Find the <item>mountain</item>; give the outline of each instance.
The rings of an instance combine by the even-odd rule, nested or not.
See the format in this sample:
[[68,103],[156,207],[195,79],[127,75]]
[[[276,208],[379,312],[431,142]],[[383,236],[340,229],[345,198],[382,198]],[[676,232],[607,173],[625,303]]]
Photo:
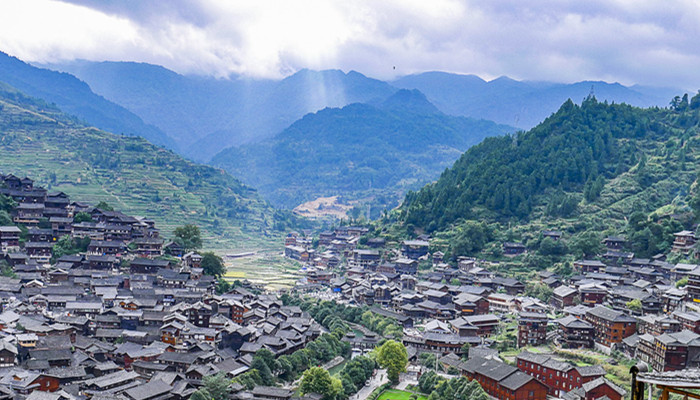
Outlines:
[[7,85],[0,83],[0,163],[3,172],[30,176],[51,191],[62,191],[70,195],[74,200],[95,203],[104,201],[129,214],[151,217],[166,234],[185,223],[195,223],[203,229],[210,246],[228,248],[245,244],[241,239],[249,237],[251,233],[262,236],[284,227],[288,213],[275,211],[252,189],[221,170],[188,161],[170,151],[151,144],[139,137],[115,135],[83,124],[43,101],[30,97]]
[[415,188],[435,178],[466,149],[486,137],[512,132],[513,128],[486,121],[446,115],[440,112],[418,91],[401,90],[385,99],[375,102],[375,105],[355,103],[341,108],[328,108],[305,116],[271,139],[222,151],[211,160],[213,164],[223,168],[259,190],[273,204],[290,208],[317,197],[341,195],[351,200],[373,198],[373,204],[382,207],[393,206],[406,189]]
[[624,103],[640,107],[667,106],[670,98],[681,91],[676,89],[639,86],[626,87],[617,83],[609,83],[598,81],[586,81],[569,84],[547,82],[517,81],[504,76],[488,82],[474,75],[463,75],[440,72],[426,72],[399,78],[389,83],[400,88],[417,89],[424,93],[438,108],[447,114],[481,118],[526,129],[532,128],[558,109],[561,104],[568,99],[573,99],[577,104],[593,92],[595,97],[601,101]]
[[579,257],[587,253],[582,246],[600,246],[600,233],[628,236],[631,251],[638,257],[649,257],[669,250],[674,232],[691,227],[694,218],[700,215],[700,193],[696,166],[700,158],[700,94],[689,100],[685,97],[669,108],[639,108],[627,105],[601,103],[591,96],[580,105],[567,100],[557,112],[528,132],[489,138],[468,150],[435,182],[407,195],[397,217],[400,226],[410,233],[429,232],[452,251],[452,255],[475,255],[486,248],[489,241],[495,241],[493,249],[500,248],[500,242],[517,240],[540,243],[542,229],[557,229],[572,237],[570,244]]
[[148,123],[160,128],[175,140],[184,155],[197,160],[209,160],[213,154],[229,146],[258,141],[271,137],[306,114],[328,107],[340,107],[355,102],[364,102],[386,97],[396,91],[388,83],[372,79],[353,71],[347,73],[337,70],[318,71],[302,70],[280,81],[248,79],[234,76],[230,79],[221,79],[180,75],[163,67],[142,63],[120,62],[98,62],[78,61],[59,65],[50,65],[51,68],[71,73],[88,83],[93,90],[138,115]]
[[141,118],[124,108],[92,92],[89,86],[72,75],[35,67],[0,51],[0,81],[4,82],[30,96],[41,98],[56,105],[65,112],[78,117],[89,124],[105,130],[123,134],[141,136],[154,143],[172,149],[176,149],[176,145],[169,137],[156,127],[145,123]]

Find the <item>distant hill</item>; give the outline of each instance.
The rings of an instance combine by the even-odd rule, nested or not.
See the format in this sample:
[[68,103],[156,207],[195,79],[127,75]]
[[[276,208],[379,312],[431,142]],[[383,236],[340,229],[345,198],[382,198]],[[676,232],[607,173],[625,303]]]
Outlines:
[[273,210],[255,191],[221,170],[192,163],[170,151],[154,146],[142,138],[116,135],[86,126],[41,100],[29,97],[5,84],[0,84],[0,168],[2,172],[29,175],[51,191],[64,191],[75,200],[96,203],[103,200],[129,214],[152,217],[166,234],[176,227],[188,223],[198,224],[206,234],[209,246],[240,246],[251,233],[261,237],[285,226],[287,213]]
[[59,107],[62,111],[75,116],[89,124],[105,130],[121,134],[140,136],[145,138],[151,142],[172,149],[176,149],[175,143],[165,134],[155,126],[146,124],[141,118],[123,107],[110,101],[92,92],[89,86],[72,75],[35,67],[7,54],[0,52],[0,81],[6,83],[30,96],[41,98]]
[[464,75],[441,72],[426,72],[400,78],[389,83],[397,87],[420,90],[441,110],[447,114],[481,118],[526,129],[532,128],[558,109],[561,104],[569,98],[578,104],[592,92],[598,100],[619,103],[625,103],[639,107],[668,106],[669,99],[681,91],[673,88],[657,88],[641,86],[626,87],[617,83],[613,83],[586,81],[569,84],[542,82],[516,81],[505,76],[488,82],[475,75]]
[[349,199],[372,199],[378,213],[382,207],[396,205],[399,197],[408,189],[415,188],[435,178],[466,149],[487,137],[512,132],[513,128],[488,121],[449,116],[438,111],[419,91],[401,90],[385,99],[378,101],[373,105],[356,103],[340,108],[329,108],[307,115],[273,138],[257,143],[224,150],[213,158],[212,163],[223,168],[259,189],[262,194],[274,204],[290,208],[317,197],[341,195]]
[[280,81],[247,79],[240,77],[221,79],[180,75],[162,67],[148,64],[125,62],[95,62],[80,61],[49,67],[73,74],[85,81],[98,93],[130,110],[148,122],[168,133],[178,144],[183,154],[198,160],[209,160],[215,153],[229,146],[262,140],[273,136],[306,114],[328,107],[341,107],[354,102],[364,102],[385,98],[395,91],[388,83],[368,78],[356,72],[344,73],[338,70],[318,71],[302,70]]
[[[647,258],[669,250],[674,232],[689,228],[700,215],[700,192],[698,185],[697,164],[700,157],[700,94],[691,100],[676,98],[674,107],[641,109],[627,105],[602,103],[591,97],[579,105],[567,100],[556,113],[528,132],[489,138],[465,152],[437,181],[407,195],[398,214],[398,224],[412,233],[428,231],[449,249],[452,255],[474,255],[486,248],[485,242],[496,240],[494,255],[503,241],[529,241],[535,251],[541,243],[541,231],[546,229],[563,231],[569,239],[569,250],[579,258],[586,250],[600,245],[601,234],[626,235],[630,250],[638,257]],[[550,260],[532,256],[526,268],[545,268]],[[551,255],[553,251],[567,251],[553,249],[550,243],[546,253],[541,247],[536,255]]]

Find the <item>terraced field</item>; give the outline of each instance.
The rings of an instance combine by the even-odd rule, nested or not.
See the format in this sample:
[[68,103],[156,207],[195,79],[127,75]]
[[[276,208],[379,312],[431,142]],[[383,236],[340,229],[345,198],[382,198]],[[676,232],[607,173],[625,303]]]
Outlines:
[[173,229],[186,223],[195,223],[203,229],[207,245],[213,248],[234,249],[245,247],[260,247],[260,243],[276,239],[278,234],[272,228],[275,223],[275,211],[261,199],[257,192],[220,170],[190,162],[168,150],[157,147],[140,138],[116,135],[85,126],[51,106],[0,85],[0,168],[2,172],[29,176],[51,191],[65,191],[73,200],[91,203],[104,201],[129,214],[153,218],[167,237]]
[[301,265],[294,261],[283,257],[281,245],[279,249],[270,248],[259,251],[254,255],[249,257],[233,258],[224,258],[228,269],[225,278],[230,281],[246,279],[255,283],[264,283],[268,289],[278,289],[291,287],[302,275],[300,272]]

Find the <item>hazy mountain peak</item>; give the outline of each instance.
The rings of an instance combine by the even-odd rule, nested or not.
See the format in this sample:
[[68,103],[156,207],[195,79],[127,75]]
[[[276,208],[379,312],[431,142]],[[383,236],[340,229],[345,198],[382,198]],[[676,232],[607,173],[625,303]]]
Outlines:
[[408,112],[418,114],[441,114],[438,108],[432,104],[422,92],[416,89],[400,89],[381,104],[380,107],[386,110],[395,111]]

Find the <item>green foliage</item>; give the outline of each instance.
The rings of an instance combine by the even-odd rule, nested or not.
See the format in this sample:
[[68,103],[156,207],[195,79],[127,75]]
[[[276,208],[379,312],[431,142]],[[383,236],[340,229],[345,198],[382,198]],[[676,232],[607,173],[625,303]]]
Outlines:
[[628,243],[630,243],[630,248],[635,254],[638,257],[648,258],[660,253],[664,253],[669,251],[672,245],[674,238],[673,233],[680,231],[684,228],[681,222],[672,218],[662,218],[655,220],[648,217],[645,213],[637,212],[630,216],[627,228],[628,238]]
[[93,222],[92,216],[89,213],[85,212],[78,212],[74,217],[74,221],[75,223],[88,222]]
[[387,369],[387,376],[392,383],[397,383],[399,379],[399,374],[406,371],[406,367],[408,363],[408,359],[406,349],[402,343],[392,340],[388,340],[376,350],[377,357],[377,361],[383,368]]
[[684,277],[676,282],[675,285],[676,288],[680,288],[687,285],[688,281],[688,277]]
[[403,328],[394,320],[369,311],[367,311],[362,314],[361,321],[362,325],[371,330],[379,334],[380,336],[389,338],[400,339],[403,334]]
[[196,250],[201,248],[203,244],[199,227],[193,224],[187,224],[177,228],[172,232],[176,237],[175,241],[182,246],[185,252]]
[[541,283],[529,283],[526,285],[525,294],[527,296],[534,297],[541,300],[546,303],[548,303],[553,293],[553,289],[549,286],[545,285]]
[[598,254],[603,251],[603,246],[601,242],[602,238],[597,232],[590,231],[586,231],[575,237],[570,241],[569,247],[573,253],[578,258],[589,258]]
[[343,385],[343,389],[346,396],[350,396],[358,391],[372,375],[376,367],[376,361],[370,358],[363,356],[358,356],[346,362],[339,374]]
[[332,378],[327,370],[320,367],[311,367],[304,372],[300,384],[300,392],[303,394],[314,393],[321,394],[324,400],[333,400],[341,393],[342,385],[337,378]]
[[[212,158],[212,163],[225,169],[260,190],[273,204],[291,208],[303,202],[325,195],[350,195],[360,198],[372,195],[383,199],[376,204],[381,209],[398,204],[397,192],[413,189],[435,178],[458,158],[459,154],[485,137],[512,132],[513,128],[482,120],[448,116],[439,112],[423,98],[425,109],[420,112],[407,111],[405,107],[378,107],[366,104],[351,104],[341,109],[324,109],[299,120],[273,138],[259,143],[228,148]],[[356,220],[366,209],[355,208],[352,217]]]
[[225,268],[223,260],[221,257],[212,252],[206,252],[202,254],[201,266],[204,274],[213,276],[218,277],[225,273]]
[[5,211],[3,212],[11,213],[17,205],[17,204],[11,197],[1,194],[0,195],[0,211]]
[[13,278],[17,278],[17,276],[10,265],[4,260],[0,260],[0,275],[6,277]]
[[216,289],[216,293],[219,294],[223,294],[231,290],[231,285],[228,281],[223,278],[219,278],[217,282]]
[[273,385],[275,380],[273,374],[274,367],[276,363],[274,359],[274,354],[272,357],[272,361],[269,360],[269,355],[266,353],[271,353],[266,349],[258,350],[253,358],[250,368],[257,371],[259,374],[261,384],[268,386]]
[[58,241],[53,245],[52,252],[52,262],[54,262],[64,255],[71,255],[81,253],[87,251],[87,248],[90,243],[91,239],[87,237],[82,238],[69,235],[64,235],[58,239]]
[[263,385],[263,380],[260,373],[257,369],[252,369],[236,377],[232,381],[240,384],[248,390],[252,390],[255,386],[259,385]]
[[[530,131],[507,136],[486,139],[480,144],[471,148],[449,169],[444,172],[438,181],[418,191],[407,194],[402,211],[405,222],[431,231],[444,229],[461,218],[473,219],[476,208],[485,208],[501,219],[513,217],[526,219],[538,205],[546,205],[548,199],[544,194],[552,190],[583,193],[589,202],[601,196],[606,181],[627,172],[634,164],[638,150],[630,139],[646,139],[664,141],[673,133],[666,125],[650,121],[668,117],[666,111],[658,109],[643,110],[626,105],[599,103],[593,99],[587,99],[580,107],[568,100],[558,112]],[[554,211],[560,207],[561,199],[549,208],[552,214],[570,214],[575,200],[571,199],[564,212]]]
[[228,387],[231,381],[226,377],[225,373],[220,373],[218,374],[204,377],[202,381],[203,385],[200,389],[193,393],[190,398],[192,400],[222,400],[228,398]]
[[[153,145],[138,137],[115,135],[87,126],[40,100],[28,97],[4,85],[0,90],[0,104],[5,105],[0,112],[0,129],[3,133],[0,160],[4,173],[28,174],[40,184],[51,183],[53,175],[57,175],[52,190],[61,190],[77,200],[95,204],[101,201],[108,202],[129,215],[143,215],[153,219],[166,236],[175,228],[172,221],[178,221],[182,224],[197,224],[202,230],[203,236],[216,235],[217,241],[227,243],[249,237],[253,233],[259,237],[274,233],[275,228],[284,229],[304,222],[287,211],[274,209],[264,202],[256,191],[218,169],[193,163],[168,150]],[[158,204],[152,201],[156,194],[162,199]]]
[[483,222],[467,221],[458,226],[450,243],[449,255],[454,259],[460,256],[466,256],[473,255],[477,252],[481,251],[489,241],[493,240],[494,236],[493,230]]
[[642,311],[642,304],[640,300],[638,299],[634,299],[626,303],[627,310],[628,309],[632,311],[632,312],[639,313]]
[[101,210],[106,211],[115,211],[115,209],[105,201],[100,201],[95,207]]

